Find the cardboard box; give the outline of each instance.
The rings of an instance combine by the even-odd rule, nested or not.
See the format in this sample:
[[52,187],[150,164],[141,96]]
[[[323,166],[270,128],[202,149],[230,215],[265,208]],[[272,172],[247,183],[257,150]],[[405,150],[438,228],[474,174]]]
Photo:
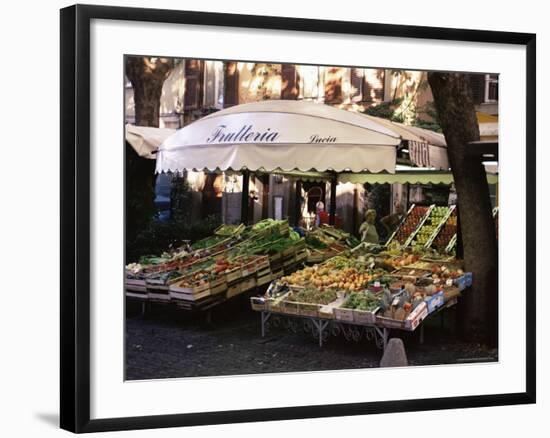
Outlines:
[[427,317],[428,313],[428,309],[427,305],[424,301],[416,307],[409,315],[405,320],[405,329],[407,330],[414,331],[423,320]]
[[445,299],[444,293],[441,289],[441,291],[439,291],[433,295],[425,298],[425,302],[427,305],[428,313],[432,313],[433,312],[439,308],[444,305]]

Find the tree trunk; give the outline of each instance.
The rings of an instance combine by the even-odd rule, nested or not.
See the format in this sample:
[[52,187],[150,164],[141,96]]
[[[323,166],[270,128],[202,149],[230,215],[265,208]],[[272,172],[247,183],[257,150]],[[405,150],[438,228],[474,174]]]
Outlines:
[[428,80],[432,90],[436,107],[447,144],[447,149],[458,198],[458,210],[462,231],[465,268],[473,273],[473,289],[464,294],[462,302],[462,326],[466,335],[471,339],[483,340],[492,345],[496,345],[498,328],[497,320],[498,300],[498,282],[497,278],[498,256],[495,226],[492,217],[489,190],[484,167],[480,160],[467,155],[467,142],[479,140],[479,132],[472,95],[467,77],[463,74],[449,73],[428,73]]
[[[154,205],[155,165],[155,160],[147,159],[139,156],[132,148],[127,146],[126,153],[125,191],[126,195],[126,242],[132,242],[141,231],[145,229],[152,219],[156,210]],[[132,84],[134,94],[135,114],[135,125],[141,126],[159,127],[160,100],[164,82],[171,70],[173,64],[172,60],[160,58],[138,57],[128,56],[126,62],[126,75]]]

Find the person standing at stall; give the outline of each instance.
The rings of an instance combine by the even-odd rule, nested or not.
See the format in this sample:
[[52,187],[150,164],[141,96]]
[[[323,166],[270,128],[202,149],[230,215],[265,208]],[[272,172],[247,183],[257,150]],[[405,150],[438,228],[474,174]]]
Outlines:
[[316,208],[315,221],[315,226],[318,227],[320,226],[321,222],[321,215],[324,211],[324,203],[320,200],[316,203],[315,208]]
[[404,216],[404,209],[401,203],[395,206],[395,212],[384,217],[380,221],[386,230],[389,237],[393,232],[394,232],[401,222]]
[[375,223],[376,217],[376,211],[373,209],[368,209],[365,214],[365,221],[361,225],[359,229],[359,233],[361,237],[361,241],[366,243],[377,244],[379,243],[379,238]]

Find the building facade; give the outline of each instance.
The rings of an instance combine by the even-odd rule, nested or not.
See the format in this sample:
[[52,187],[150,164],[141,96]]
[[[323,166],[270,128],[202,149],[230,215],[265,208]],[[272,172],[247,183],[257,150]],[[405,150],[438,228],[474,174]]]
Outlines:
[[[433,97],[427,81],[427,73],[420,71],[332,66],[322,66],[185,59],[177,60],[163,87],[160,108],[159,127],[180,128],[208,114],[234,105],[268,99],[306,100],[328,104],[344,109],[386,115],[390,112],[393,118],[407,124],[434,123]],[[269,217],[288,217],[292,223],[316,209],[310,199],[317,199],[328,205],[328,183],[321,181],[299,182],[295,179],[279,175],[252,175],[250,185],[250,222]],[[189,173],[188,178],[196,192],[194,209],[196,218],[208,213],[219,213],[226,224],[240,221],[241,183],[239,175]],[[340,184],[337,189],[337,212],[343,228],[351,232],[357,231],[364,209],[368,207],[370,197],[364,186],[357,184]],[[494,118],[498,116],[498,75],[473,74],[469,76],[477,111]],[[133,89],[130,81],[125,82],[126,123],[134,123]],[[392,205],[403,200],[403,187],[395,187],[391,192]],[[414,187],[412,193],[419,193]]]

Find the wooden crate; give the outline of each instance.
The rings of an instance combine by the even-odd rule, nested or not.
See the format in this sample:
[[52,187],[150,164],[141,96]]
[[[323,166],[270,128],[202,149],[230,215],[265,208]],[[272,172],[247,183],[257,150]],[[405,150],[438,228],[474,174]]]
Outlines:
[[269,272],[261,276],[258,276],[257,279],[257,286],[261,286],[268,283],[272,281],[272,275],[270,271]]
[[282,308],[284,313],[294,315],[298,315],[299,313],[299,307],[300,303],[291,301],[287,301],[285,300],[283,301],[282,302]]
[[410,331],[414,331],[418,326],[423,319],[425,319],[428,314],[428,309],[426,303],[422,302],[403,320],[397,320],[390,318],[384,317],[380,315],[376,315],[376,324],[388,328],[398,329]]
[[353,315],[353,310],[351,309],[337,307],[333,309],[334,318],[337,320],[348,322],[353,322],[354,318]]
[[256,260],[251,260],[253,261],[248,261],[247,263],[243,264],[241,268],[242,272],[242,277],[247,277],[254,274],[257,270]]
[[242,283],[240,282],[228,287],[226,293],[226,298],[228,299],[240,294],[243,290],[242,289]]
[[146,297],[147,293],[147,288],[145,285],[141,286],[135,285],[125,285],[125,289],[126,291],[130,291],[136,293],[144,294]]
[[289,294],[288,292],[276,298],[272,298],[266,299],[266,310],[273,311],[271,312],[283,313],[284,311],[283,306],[283,302],[285,299]]
[[414,282],[421,278],[427,277],[431,274],[431,270],[417,269],[413,269],[401,268],[396,270],[389,274],[389,276],[402,279],[404,281],[410,281]]
[[292,265],[296,264],[296,257],[297,256],[293,255],[292,256],[285,259],[284,258],[283,264],[283,268],[285,268]]
[[300,303],[298,309],[300,315],[312,317],[318,317],[319,315],[319,310],[321,306],[317,304],[305,303]]
[[225,274],[218,274],[216,278],[209,281],[210,287],[213,288],[214,288],[222,284],[226,284],[227,283]]
[[295,246],[289,246],[291,247],[287,248],[281,252],[281,255],[283,259],[286,259],[295,255],[296,249],[295,251]]
[[176,291],[170,290],[169,292],[171,301],[173,301],[177,303],[181,301],[188,302],[194,302],[209,296],[210,294],[210,288],[202,291],[185,292],[183,291]]
[[353,312],[353,319],[354,323],[364,325],[371,325],[375,324],[376,320],[376,314],[380,308],[377,308],[372,311],[365,311],[354,309]]
[[176,301],[180,300],[185,301],[195,301],[210,295],[210,283],[206,282],[202,284],[195,284],[191,286],[185,286],[181,285],[183,279],[178,279],[178,281],[173,283],[169,285],[169,291],[170,299]]
[[329,319],[334,319],[334,315],[333,308],[325,308],[321,307],[319,310],[318,315],[320,318]]
[[269,263],[272,265],[276,263],[277,262],[281,261],[282,257],[281,253],[277,252],[278,253],[271,254],[267,257],[269,258]]
[[226,282],[222,282],[224,283],[221,283],[216,286],[210,288],[210,295],[215,295],[223,293],[226,291],[227,291],[228,287]]
[[302,251],[306,249],[306,245],[305,240],[306,239],[302,238],[300,240],[295,243],[294,247],[296,252],[298,252]]
[[266,269],[269,269],[270,267],[269,257],[267,256],[258,256],[256,263],[256,269],[259,271]]
[[257,280],[255,277],[251,277],[249,278],[244,280],[240,283],[242,292],[255,288],[257,284]]
[[242,271],[241,267],[237,267],[226,273],[226,279],[227,283],[231,283],[241,279],[242,277]]
[[304,260],[308,259],[308,255],[307,251],[304,250],[302,251],[297,252],[295,257],[297,262],[306,261]]
[[380,315],[376,315],[376,320],[375,318],[376,325],[378,325],[386,328],[399,329],[403,330],[405,327],[405,321],[398,320],[392,319],[394,318],[385,317]]
[[267,306],[266,299],[262,297],[251,297],[250,300],[252,309],[256,311],[262,311],[267,310]]
[[125,296],[128,298],[136,299],[139,300],[146,301],[148,300],[148,296],[147,293],[139,292],[128,290],[125,291]]
[[169,289],[167,285],[159,285],[148,283],[147,286],[147,297],[149,301],[153,302],[166,303],[170,302]]

